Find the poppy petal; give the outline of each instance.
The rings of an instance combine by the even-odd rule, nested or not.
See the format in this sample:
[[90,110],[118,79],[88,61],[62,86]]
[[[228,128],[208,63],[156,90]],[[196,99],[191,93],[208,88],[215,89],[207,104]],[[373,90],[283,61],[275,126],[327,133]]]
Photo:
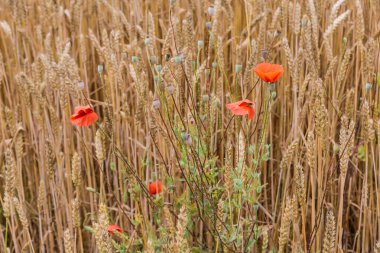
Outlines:
[[249,111],[248,107],[238,107],[240,108],[236,108],[232,110],[231,110],[233,114],[238,115],[246,115],[250,112]]
[[84,126],[88,126],[92,124],[98,120],[98,115],[96,113],[92,112],[83,117],[83,122]]
[[88,126],[92,124],[96,121],[98,120],[98,116],[93,110],[90,106],[76,106],[74,110],[75,113],[69,117],[72,124],[79,126]]
[[108,230],[107,228],[109,234],[112,235],[114,234],[114,231],[116,231],[120,233],[123,233],[122,229],[118,226],[114,224],[112,224],[108,226]]
[[264,63],[260,63],[253,69],[258,76],[264,81],[267,82],[276,82],[283,73],[284,71],[283,67],[281,65],[275,64]]
[[255,112],[254,108],[250,107],[248,109],[249,113],[248,114],[248,119],[251,120],[254,116]]
[[74,113],[77,114],[80,112],[78,111],[87,111],[85,110],[90,108],[91,110],[91,107],[90,106],[76,106],[74,110]]

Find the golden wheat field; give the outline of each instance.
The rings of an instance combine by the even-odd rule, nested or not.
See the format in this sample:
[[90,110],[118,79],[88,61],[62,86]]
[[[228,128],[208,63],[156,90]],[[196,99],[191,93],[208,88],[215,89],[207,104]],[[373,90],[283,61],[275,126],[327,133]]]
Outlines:
[[0,252],[147,252],[192,253],[243,252],[297,253],[380,252],[380,0],[0,0]]

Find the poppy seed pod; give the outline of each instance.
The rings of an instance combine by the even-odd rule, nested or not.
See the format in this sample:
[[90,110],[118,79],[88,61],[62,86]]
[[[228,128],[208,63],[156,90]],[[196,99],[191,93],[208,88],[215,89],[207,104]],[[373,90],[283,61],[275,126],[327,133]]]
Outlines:
[[150,58],[149,59],[152,64],[155,64],[157,61],[157,57],[155,56],[150,56]]
[[132,56],[131,61],[132,59],[132,63],[137,63],[138,59],[138,57],[136,56]]
[[209,9],[207,10],[209,15],[212,16],[215,14],[215,8],[211,6],[207,8]]
[[370,90],[372,88],[372,84],[370,83],[366,83],[366,86],[365,87],[366,91]]
[[103,71],[104,69],[104,68],[102,64],[100,64],[97,66],[97,70],[100,75]]
[[182,61],[182,55],[178,55],[176,56],[175,56],[174,60],[176,64],[180,64]]
[[242,65],[238,64],[236,64],[235,67],[235,72],[238,73],[241,71],[242,67]]
[[198,45],[198,49],[201,49],[203,46],[203,40],[198,40],[197,45]]
[[146,45],[150,45],[151,44],[151,40],[148,36],[148,38],[145,38],[144,43]]

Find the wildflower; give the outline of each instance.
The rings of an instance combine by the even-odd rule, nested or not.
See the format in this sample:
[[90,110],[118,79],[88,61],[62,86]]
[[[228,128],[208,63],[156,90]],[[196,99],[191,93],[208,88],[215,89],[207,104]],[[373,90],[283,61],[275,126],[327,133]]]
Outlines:
[[227,104],[226,107],[235,115],[244,115],[248,114],[248,119],[252,119],[254,117],[255,111],[253,107],[252,107],[254,103],[251,101],[247,99],[246,99],[233,103]]
[[277,64],[263,63],[259,64],[254,68],[255,73],[263,80],[263,81],[272,83],[277,81],[280,77],[283,74],[284,70],[282,66]]
[[174,88],[172,84],[168,84],[166,87],[166,91],[170,94],[173,94],[174,90]]
[[78,81],[78,89],[80,90],[84,90],[85,85],[83,81],[79,80],[81,81]]
[[153,195],[155,195],[161,193],[162,189],[162,185],[161,181],[157,180],[155,181],[157,182],[154,182],[150,183],[148,189],[149,187],[149,193]]
[[153,106],[153,108],[158,109],[159,109],[161,104],[159,99],[155,98],[154,99],[152,104]]
[[118,226],[114,224],[110,224],[112,225],[109,225],[107,231],[108,229],[108,234],[113,235],[115,230],[116,231],[119,233],[123,233],[122,229]]
[[206,28],[209,30],[211,30],[212,26],[212,23],[210,22],[206,22]]
[[76,106],[74,110],[74,114],[70,116],[70,120],[72,124],[79,126],[88,126],[92,124],[98,120],[98,116],[93,110],[90,106]]
[[181,135],[182,139],[187,145],[191,145],[192,143],[192,139],[189,133],[185,132],[182,132]]

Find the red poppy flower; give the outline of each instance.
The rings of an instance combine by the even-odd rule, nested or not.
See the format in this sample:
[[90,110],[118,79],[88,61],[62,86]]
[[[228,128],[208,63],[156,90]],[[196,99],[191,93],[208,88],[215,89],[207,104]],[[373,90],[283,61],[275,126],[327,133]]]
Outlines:
[[114,224],[110,224],[112,225],[109,225],[107,231],[108,229],[108,234],[113,235],[114,233],[114,231],[116,231],[120,233],[123,233],[122,229],[118,226]]
[[72,124],[79,126],[88,126],[92,124],[98,120],[98,116],[93,110],[90,106],[77,106],[76,108],[75,106],[74,114],[70,116],[70,120]]
[[253,107],[253,102],[247,99],[246,99],[233,103],[227,104],[226,107],[235,115],[247,115],[248,113],[248,119],[252,119],[254,117],[255,111]]
[[162,185],[161,181],[158,180],[155,182],[150,183],[148,189],[149,187],[149,193],[153,195],[155,195],[161,193],[162,189]]
[[254,69],[255,72],[263,81],[272,83],[277,81],[280,77],[283,74],[284,70],[282,66],[277,64],[263,63],[259,63]]

